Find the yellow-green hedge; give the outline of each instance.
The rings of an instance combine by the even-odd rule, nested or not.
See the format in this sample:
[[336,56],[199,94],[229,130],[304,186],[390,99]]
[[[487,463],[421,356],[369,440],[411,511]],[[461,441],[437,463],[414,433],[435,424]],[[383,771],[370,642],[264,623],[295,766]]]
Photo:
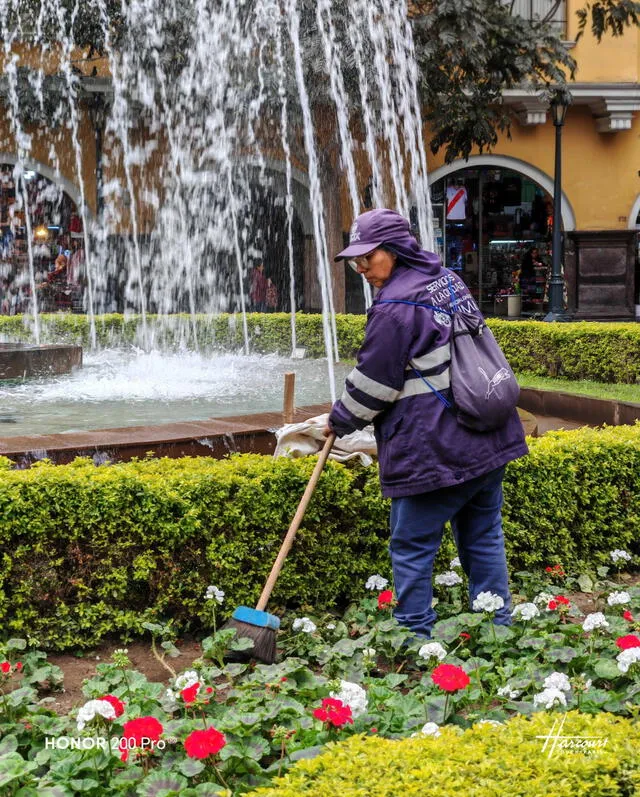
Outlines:
[[[41,463],[28,470],[11,470],[7,460],[0,469],[0,629],[11,635],[32,635],[48,648],[92,646],[110,633],[139,632],[143,621],[172,617],[179,628],[197,627],[207,584],[215,584],[227,592],[226,610],[255,602],[314,465],[314,458],[274,460],[261,455],[244,455],[225,460],[202,458],[149,460],[96,467],[89,459],[62,466]],[[568,569],[608,562],[608,551],[620,547],[640,555],[640,424],[630,427],[552,433],[531,443],[531,455],[509,465],[505,481],[504,527],[511,568],[530,569],[559,561]],[[370,573],[389,575],[387,517],[389,504],[381,498],[376,468],[328,463],[272,598],[272,609],[310,604],[318,611],[340,605],[359,595]],[[451,558],[451,546],[442,555]]]
[[[490,319],[489,324],[515,370],[531,372],[535,374],[608,382],[634,383],[640,380],[640,323],[598,323],[594,322],[560,323]],[[289,354],[291,347],[290,315],[285,313],[271,314],[248,314],[247,321],[251,349],[256,352]],[[197,345],[202,348],[213,347],[229,350],[241,350],[243,346],[243,324],[240,315],[196,315]],[[41,317],[43,342],[79,343],[86,346],[92,343],[88,316],[52,313]],[[96,342],[101,346],[135,342],[143,343],[140,318],[136,316],[109,315],[96,316],[95,328]],[[189,315],[178,314],[161,318],[148,315],[148,336],[157,346],[170,347],[192,340],[193,325]],[[325,357],[321,315],[298,313],[297,318],[297,346],[305,348],[309,357]],[[340,357],[348,359],[353,358],[363,339],[365,320],[364,315],[338,315],[336,319]],[[18,341],[32,340],[32,326],[20,317],[0,316],[0,338]]]
[[[592,716],[574,712],[567,713],[561,732],[564,737],[590,737],[599,744],[588,753],[574,749],[550,749],[553,742],[540,738],[551,734],[554,723],[560,724],[563,715],[541,712],[530,718],[519,716],[502,726],[478,725],[462,733],[450,726],[443,728],[439,737],[421,737],[399,740],[355,736],[342,743],[333,744],[319,757],[298,762],[288,774],[274,782],[273,786],[252,791],[248,797],[417,797],[517,797],[631,797],[640,791],[640,728],[637,723],[605,713]],[[570,743],[581,744],[579,738]]]

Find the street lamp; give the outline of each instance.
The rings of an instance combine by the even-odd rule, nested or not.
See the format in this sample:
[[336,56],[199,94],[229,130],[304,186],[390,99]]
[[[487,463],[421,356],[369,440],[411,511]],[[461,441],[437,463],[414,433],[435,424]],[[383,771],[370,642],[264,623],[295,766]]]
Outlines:
[[92,99],[88,102],[88,110],[95,135],[96,182],[96,199],[97,217],[101,220],[104,208],[103,183],[103,137],[107,114],[107,103],[103,95],[96,93]]
[[552,258],[552,271],[549,286],[549,311],[543,320],[548,321],[564,321],[569,320],[564,311],[564,279],[562,269],[562,253],[561,216],[562,187],[561,170],[561,141],[562,131],[568,107],[571,102],[571,96],[569,91],[559,89],[554,92],[550,101],[550,109],[553,123],[555,127],[555,161],[553,207]]

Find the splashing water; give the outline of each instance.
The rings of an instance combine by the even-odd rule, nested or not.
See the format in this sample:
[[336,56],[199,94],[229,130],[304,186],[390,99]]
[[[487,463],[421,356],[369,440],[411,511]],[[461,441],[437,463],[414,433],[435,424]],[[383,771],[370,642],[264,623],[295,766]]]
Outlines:
[[[22,275],[14,275],[28,296],[21,308],[31,316],[34,339],[40,340],[39,304],[42,258],[31,244],[45,188],[59,193],[48,205],[63,230],[70,191],[81,221],[84,261],[76,278],[95,345],[95,314],[116,311],[139,316],[139,342],[146,351],[153,349],[151,314],[168,319],[179,311],[191,317],[187,346],[198,352],[196,314],[232,311],[241,316],[246,354],[251,350],[246,321],[252,265],[262,260],[279,293],[279,309],[297,311],[303,300],[322,311],[330,394],[335,399],[335,363],[338,353],[334,306],[337,268],[330,257],[352,218],[368,206],[391,206],[414,219],[424,246],[433,248],[433,230],[413,43],[405,0],[252,0],[240,3],[230,0],[185,0],[178,5],[160,0],[135,0],[117,5],[104,0],[43,0],[34,18],[34,3],[0,0],[0,30],[3,40],[6,113],[13,141],[16,186],[20,185],[28,246]],[[48,184],[37,191],[26,189],[25,172],[43,167],[42,138],[48,144]],[[92,22],[100,33],[102,53],[88,52],[75,22]],[[97,215],[93,203],[95,165],[104,173]],[[89,112],[98,99],[105,101],[104,128]],[[291,348],[296,349],[295,314],[291,317]],[[93,126],[99,127],[102,157],[96,149]],[[340,208],[342,181],[350,210]],[[363,283],[366,306],[372,301],[369,286]]]

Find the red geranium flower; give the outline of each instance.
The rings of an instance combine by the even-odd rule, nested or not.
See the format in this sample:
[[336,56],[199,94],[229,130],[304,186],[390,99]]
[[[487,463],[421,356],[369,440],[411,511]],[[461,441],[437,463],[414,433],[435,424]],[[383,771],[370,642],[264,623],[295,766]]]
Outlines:
[[120,716],[124,713],[125,704],[114,695],[108,694],[99,699],[106,701],[111,704],[114,709],[116,718]]
[[15,666],[16,670],[16,671],[20,672],[23,668],[23,666],[22,662],[18,661]]
[[326,698],[322,700],[322,707],[318,708],[313,711],[313,716],[318,719],[327,724],[338,728],[348,723],[353,724],[351,707],[343,704],[341,700],[333,698]]
[[11,664],[7,661],[3,661],[5,662],[0,663],[0,671],[4,674],[9,674],[11,670]]
[[431,675],[432,681],[443,690],[449,692],[454,692],[465,688],[470,683],[470,679],[466,672],[461,667],[450,664],[439,664],[433,671]]
[[632,614],[629,610],[625,610],[623,613],[623,617],[626,621],[631,622],[635,621]]
[[630,634],[621,637],[616,640],[616,645],[623,650],[626,650],[631,648],[640,647],[640,638],[636,635]]
[[201,685],[197,682],[192,685],[183,689],[180,693],[185,704],[188,705],[195,702],[198,691]]
[[561,595],[557,595],[556,594],[555,599],[559,604],[566,605],[570,605],[570,601],[565,596]]
[[133,747],[140,747],[144,742],[147,746],[149,741],[154,742],[158,741],[163,731],[163,726],[155,717],[149,716],[145,716],[125,722],[123,726],[123,735],[121,739],[121,760],[124,761],[128,760],[129,749]]
[[459,639],[460,637],[463,641],[467,641],[471,639],[471,635],[468,633],[463,631],[459,635]]
[[557,609],[558,605],[558,601],[551,599],[548,603],[548,608],[549,610],[553,610]]
[[380,592],[378,596],[378,608],[383,609],[388,607],[392,604],[393,600],[393,594],[392,590],[385,590]]
[[224,735],[213,727],[210,727],[205,730],[196,730],[189,734],[184,742],[184,747],[188,756],[192,758],[201,759],[205,759],[211,755],[216,755],[226,744],[226,740]]

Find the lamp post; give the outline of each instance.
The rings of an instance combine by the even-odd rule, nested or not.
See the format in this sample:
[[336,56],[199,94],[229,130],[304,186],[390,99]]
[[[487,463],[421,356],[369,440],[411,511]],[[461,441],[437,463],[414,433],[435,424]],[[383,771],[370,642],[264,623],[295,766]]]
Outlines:
[[96,93],[88,105],[88,109],[95,136],[96,181],[96,207],[98,219],[102,219],[104,207],[103,184],[103,137],[106,120],[107,110],[107,103],[103,95]]
[[552,259],[552,271],[549,286],[549,311],[543,320],[548,321],[564,321],[569,320],[564,310],[564,279],[562,269],[561,203],[562,199],[562,179],[561,175],[562,161],[561,145],[562,141],[562,129],[565,120],[567,109],[571,101],[571,96],[567,90],[556,90],[550,101],[550,109],[555,130],[555,160],[553,206]]

